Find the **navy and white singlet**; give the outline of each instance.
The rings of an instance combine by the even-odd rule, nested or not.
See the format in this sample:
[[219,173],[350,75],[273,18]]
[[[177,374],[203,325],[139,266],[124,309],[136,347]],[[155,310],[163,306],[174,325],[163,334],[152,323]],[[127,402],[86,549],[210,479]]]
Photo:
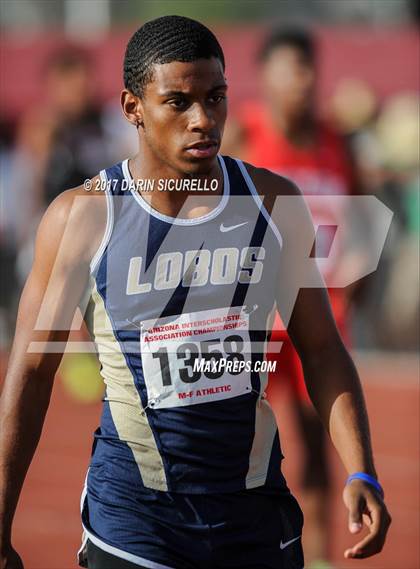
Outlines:
[[[256,362],[263,362],[275,309],[276,282],[278,283],[281,236],[271,220],[242,162],[218,156],[224,176],[223,194],[214,209],[204,216],[190,219],[168,217],[154,210],[134,189],[127,160],[101,172],[102,181],[109,181],[107,193],[108,219],[104,239],[91,265],[91,286],[86,321],[96,344],[106,389],[100,426],[95,433],[91,461],[82,500],[82,519],[86,534],[134,555],[142,551],[132,531],[141,521],[145,505],[156,492],[174,495],[205,495],[242,492],[248,490],[288,497],[290,493],[280,469],[282,457],[276,420],[264,392],[269,374],[256,371]],[[209,364],[222,362],[217,370]]]

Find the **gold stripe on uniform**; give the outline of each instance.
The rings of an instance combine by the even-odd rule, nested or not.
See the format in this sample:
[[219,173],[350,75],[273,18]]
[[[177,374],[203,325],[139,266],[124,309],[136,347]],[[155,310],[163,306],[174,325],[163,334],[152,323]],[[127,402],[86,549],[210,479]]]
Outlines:
[[[250,454],[248,472],[246,478],[246,488],[252,488],[260,486],[266,481],[273,444],[277,431],[277,425],[275,417],[271,407],[268,401],[260,396],[257,400],[256,405],[255,428],[255,433],[253,443]],[[266,322],[266,330],[271,330],[274,319],[275,311],[275,303],[268,314]],[[259,373],[261,382],[260,393],[264,394],[268,381],[268,372]],[[267,340],[264,343],[264,354],[266,354]]]
[[277,431],[277,427],[276,420],[270,405],[266,399],[258,399],[256,408],[255,431],[254,439],[250,455],[249,468],[246,478],[246,489],[258,487],[266,481],[274,439]]
[[126,443],[132,451],[143,481],[144,485],[155,490],[167,491],[168,488],[163,463],[150,425],[147,416],[143,411],[143,406],[134,382],[133,375],[127,365],[126,360],[116,337],[102,298],[97,289],[95,281],[93,285],[87,323],[97,345],[99,359],[102,366],[101,374],[104,379],[107,389],[107,399],[109,403],[111,415],[120,440]]

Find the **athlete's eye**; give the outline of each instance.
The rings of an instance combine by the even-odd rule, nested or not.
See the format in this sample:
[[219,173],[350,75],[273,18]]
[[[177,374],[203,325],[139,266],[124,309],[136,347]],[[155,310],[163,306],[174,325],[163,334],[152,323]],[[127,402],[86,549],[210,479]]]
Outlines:
[[210,101],[215,104],[217,104],[221,102],[221,101],[226,99],[226,96],[222,94],[217,94],[219,95],[212,95],[214,96],[210,97]]
[[169,106],[170,105],[177,110],[183,110],[187,107],[188,103],[186,99],[178,98],[176,99],[172,99],[168,101]]

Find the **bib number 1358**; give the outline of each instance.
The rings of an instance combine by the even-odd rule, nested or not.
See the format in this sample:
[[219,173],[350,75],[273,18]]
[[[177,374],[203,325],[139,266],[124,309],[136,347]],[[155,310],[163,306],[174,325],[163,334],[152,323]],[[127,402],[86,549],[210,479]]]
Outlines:
[[[234,334],[226,337],[222,342],[219,338],[197,342],[187,342],[178,345],[174,354],[169,355],[167,347],[160,347],[157,351],[152,354],[153,358],[159,360],[163,386],[169,386],[173,384],[171,373],[169,358],[175,357],[179,360],[183,360],[183,367],[179,368],[179,376],[182,381],[188,384],[199,381],[203,374],[209,379],[216,379],[221,377],[224,372],[223,366],[217,365],[223,357],[227,362],[244,361],[244,356],[243,352],[244,342],[242,336]],[[198,369],[196,363],[200,359],[204,360],[205,364],[209,361],[211,365],[203,365],[203,373]],[[228,366],[230,375],[236,375],[241,372],[234,372],[232,366]]]

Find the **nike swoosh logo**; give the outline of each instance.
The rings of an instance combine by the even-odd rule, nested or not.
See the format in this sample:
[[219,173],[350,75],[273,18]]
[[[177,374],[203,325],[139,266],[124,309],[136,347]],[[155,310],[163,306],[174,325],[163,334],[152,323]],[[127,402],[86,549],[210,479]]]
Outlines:
[[244,222],[239,224],[227,227],[222,223],[220,226],[220,231],[223,232],[228,232],[238,228],[247,224],[249,222]]
[[294,542],[300,539],[301,537],[300,535],[288,541],[283,543],[281,540],[280,545],[280,549],[282,550],[286,548]]

